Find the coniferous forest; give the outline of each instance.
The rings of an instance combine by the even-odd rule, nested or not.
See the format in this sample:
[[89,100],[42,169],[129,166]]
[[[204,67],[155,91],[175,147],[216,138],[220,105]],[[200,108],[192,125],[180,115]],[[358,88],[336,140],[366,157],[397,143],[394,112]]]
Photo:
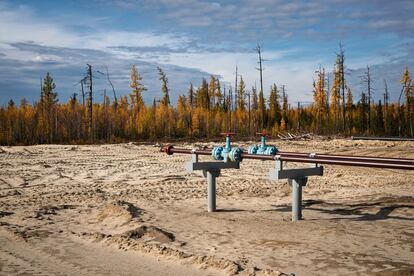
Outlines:
[[65,103],[59,101],[55,82],[49,72],[44,77],[38,101],[33,106],[23,99],[18,104],[10,100],[7,106],[0,107],[0,145],[52,143],[85,143],[143,141],[163,138],[167,139],[190,138],[214,138],[227,131],[235,132],[240,137],[252,137],[255,132],[265,129],[273,136],[283,132],[304,133],[312,133],[322,135],[356,135],[413,137],[414,112],[414,89],[408,68],[402,68],[400,96],[398,102],[390,102],[386,81],[382,100],[374,101],[372,95],[370,68],[368,66],[363,79],[366,86],[365,92],[355,96],[346,81],[343,51],[337,57],[332,74],[332,84],[328,85],[326,69],[320,68],[315,73],[313,87],[313,103],[306,105],[291,105],[283,86],[272,85],[267,92],[255,87],[247,89],[242,76],[237,80],[234,91],[225,88],[216,76],[211,76],[209,80],[203,78],[197,87],[190,84],[187,91],[179,97],[176,106],[170,104],[168,77],[161,68],[157,68],[163,96],[160,100],[154,99],[151,105],[145,105],[142,96],[146,89],[137,67],[132,65],[130,76],[130,85],[131,93],[118,99],[115,94],[111,97],[105,95],[103,103],[93,102],[93,83],[91,67],[89,65],[86,77],[80,81],[85,90],[81,98],[74,95]]

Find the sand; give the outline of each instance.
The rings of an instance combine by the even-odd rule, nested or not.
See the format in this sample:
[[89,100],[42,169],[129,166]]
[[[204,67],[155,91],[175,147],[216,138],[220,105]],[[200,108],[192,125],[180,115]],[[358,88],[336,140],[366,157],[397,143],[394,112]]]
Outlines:
[[[166,156],[153,146],[129,143],[113,145],[47,145],[0,148],[0,275],[276,275],[293,273],[299,275],[414,275],[414,172],[409,171],[333,166],[326,165],[324,176],[310,177],[303,194],[304,202],[303,221],[291,222],[291,192],[287,181],[273,182],[268,180],[268,171],[275,163],[250,160],[243,161],[240,170],[224,170],[217,180],[217,213],[207,213],[206,182],[201,172],[188,174],[183,166],[190,156],[180,155]],[[271,141],[284,151],[331,153],[414,158],[414,143],[340,140]],[[176,145],[190,148],[213,143]],[[291,163],[291,167],[305,166]]]

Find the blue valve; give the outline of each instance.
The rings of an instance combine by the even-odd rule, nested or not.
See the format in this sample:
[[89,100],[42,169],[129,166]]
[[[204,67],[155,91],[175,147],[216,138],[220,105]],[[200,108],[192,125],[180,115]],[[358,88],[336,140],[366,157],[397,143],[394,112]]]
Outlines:
[[275,155],[278,151],[279,150],[275,147],[266,145],[266,138],[268,135],[265,130],[262,132],[257,134],[261,135],[261,143],[258,147],[258,145],[253,145],[249,146],[248,151],[249,154],[270,155]]
[[213,159],[218,160],[224,160],[224,162],[230,161],[233,162],[238,162],[242,161],[241,155],[243,151],[241,148],[237,147],[232,148],[231,145],[231,140],[230,135],[232,135],[232,133],[224,133],[226,136],[226,143],[224,147],[214,147],[212,151],[212,155]]

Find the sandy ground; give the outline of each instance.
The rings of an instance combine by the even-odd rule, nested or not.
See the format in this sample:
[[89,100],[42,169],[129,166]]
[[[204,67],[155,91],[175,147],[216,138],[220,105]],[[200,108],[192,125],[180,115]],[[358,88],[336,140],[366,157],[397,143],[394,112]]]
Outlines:
[[[268,171],[275,163],[250,160],[243,161],[240,170],[225,170],[217,180],[217,197],[218,213],[207,213],[206,182],[201,172],[190,174],[185,171],[183,164],[191,158],[187,155],[166,156],[153,146],[130,144],[79,146],[69,145],[49,145],[0,148],[0,275],[242,275],[278,275],[279,271],[287,274],[306,275],[414,275],[414,172],[385,169],[325,166],[325,176],[311,177],[304,189],[304,221],[291,222],[290,206],[291,198],[290,188],[286,181],[272,182],[268,180]],[[282,151],[333,153],[414,158],[414,143],[338,140],[325,141],[274,142]],[[199,145],[183,144],[177,145],[191,148]],[[301,164],[289,164],[293,167]]]

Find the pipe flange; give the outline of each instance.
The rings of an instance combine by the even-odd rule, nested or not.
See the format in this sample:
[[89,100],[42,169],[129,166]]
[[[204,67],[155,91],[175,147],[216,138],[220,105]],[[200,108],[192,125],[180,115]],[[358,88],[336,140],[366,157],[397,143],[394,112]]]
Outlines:
[[276,147],[272,146],[267,146],[267,150],[266,148],[265,153],[267,155],[277,155],[275,154],[279,151],[278,150]]
[[214,147],[212,151],[212,156],[214,160],[223,160],[223,156],[222,155],[223,151],[223,147]]
[[229,154],[229,159],[234,162],[238,162],[242,161],[242,159],[241,155],[243,151],[242,149],[238,147],[233,147],[235,148],[232,148]]
[[173,154],[172,149],[174,148],[173,145],[168,145],[170,146],[165,147],[165,151],[167,155],[172,155]]
[[257,152],[259,148],[257,145],[253,145],[249,146],[248,150],[248,154],[257,154]]

